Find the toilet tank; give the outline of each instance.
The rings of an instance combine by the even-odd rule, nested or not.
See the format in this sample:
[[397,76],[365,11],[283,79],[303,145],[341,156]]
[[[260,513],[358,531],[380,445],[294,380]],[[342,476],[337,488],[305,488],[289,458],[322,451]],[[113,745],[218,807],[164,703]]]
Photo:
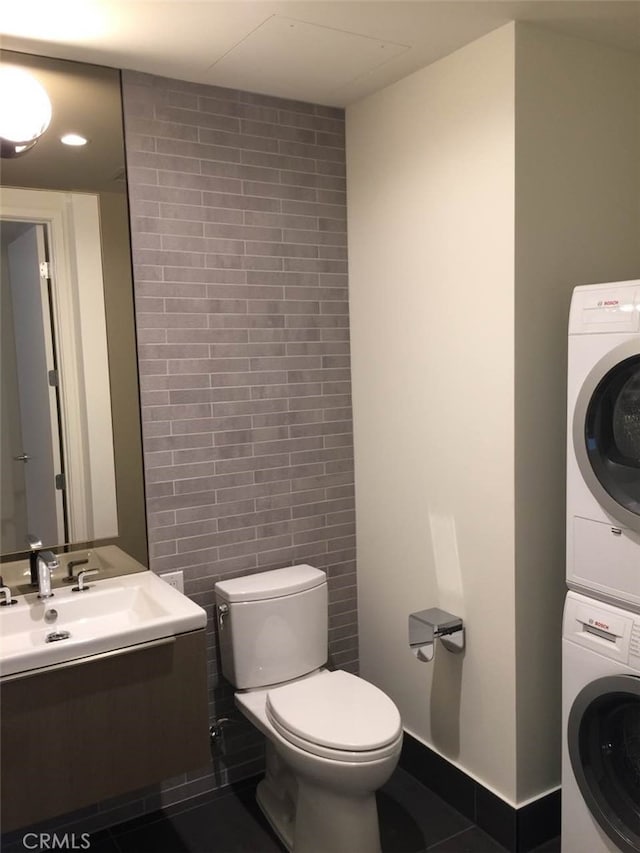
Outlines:
[[223,675],[239,689],[257,688],[298,678],[324,665],[327,659],[328,633],[328,609],[326,576],[324,572],[308,565],[298,565],[235,578],[214,584]]

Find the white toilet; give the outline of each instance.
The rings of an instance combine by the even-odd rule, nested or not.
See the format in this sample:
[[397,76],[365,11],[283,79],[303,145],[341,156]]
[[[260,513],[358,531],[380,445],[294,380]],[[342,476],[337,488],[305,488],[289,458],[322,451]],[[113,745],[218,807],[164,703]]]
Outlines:
[[306,564],[220,581],[215,587],[223,675],[237,688],[235,698],[238,708],[266,737],[266,775],[257,788],[257,799],[261,809],[288,850],[298,853],[379,853],[380,845],[375,791],[386,782],[398,763],[402,742],[401,717],[394,703],[379,688],[348,672],[322,669],[327,660],[328,626],[327,582],[325,573]]

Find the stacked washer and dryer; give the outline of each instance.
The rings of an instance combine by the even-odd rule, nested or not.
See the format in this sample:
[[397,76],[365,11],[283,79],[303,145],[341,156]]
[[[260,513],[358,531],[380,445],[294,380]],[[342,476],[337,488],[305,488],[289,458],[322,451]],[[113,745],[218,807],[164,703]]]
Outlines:
[[567,490],[567,594],[563,625],[563,670],[562,853],[640,852],[640,280],[578,287],[573,292],[569,321]]

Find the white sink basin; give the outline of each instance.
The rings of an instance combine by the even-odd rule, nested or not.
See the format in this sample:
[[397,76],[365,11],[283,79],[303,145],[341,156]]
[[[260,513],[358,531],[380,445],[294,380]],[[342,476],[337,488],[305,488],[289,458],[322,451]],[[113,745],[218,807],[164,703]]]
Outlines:
[[[35,593],[15,597],[18,603],[9,607],[0,607],[0,673],[2,677],[156,640],[205,627],[206,615],[204,610],[149,570],[133,574],[100,580],[87,576],[86,583],[90,588],[82,592],[74,592],[69,588],[55,588],[53,597],[41,601]],[[69,637],[52,641],[47,639],[51,634],[64,635]]]

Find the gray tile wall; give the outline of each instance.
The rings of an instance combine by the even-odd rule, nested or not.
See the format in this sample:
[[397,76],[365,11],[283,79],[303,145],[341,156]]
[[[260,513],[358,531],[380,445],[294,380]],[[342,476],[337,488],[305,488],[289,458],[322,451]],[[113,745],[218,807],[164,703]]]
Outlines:
[[[213,619],[213,585],[218,578],[306,562],[328,571],[330,595],[330,662],[355,672],[357,655],[353,470],[347,279],[344,117],[342,110],[127,72],[123,76],[128,175],[130,194],[151,568],[157,572],[182,569],[187,593],[209,612],[211,720],[234,712],[231,691],[219,675]],[[184,799],[262,769],[261,739],[243,724],[227,728],[225,751],[212,766],[167,783],[161,798],[166,802]]]

